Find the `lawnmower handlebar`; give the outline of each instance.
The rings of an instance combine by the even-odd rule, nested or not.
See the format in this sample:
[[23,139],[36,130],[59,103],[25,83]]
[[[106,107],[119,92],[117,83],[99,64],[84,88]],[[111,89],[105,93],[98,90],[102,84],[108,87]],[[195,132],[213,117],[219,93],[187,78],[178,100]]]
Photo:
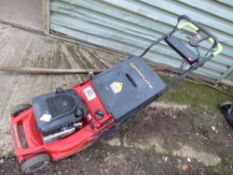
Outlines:
[[[178,23],[177,27],[179,30],[183,28],[188,27],[194,31],[194,32],[201,31],[205,33],[205,34],[209,36],[208,40],[209,40],[210,43],[212,43],[212,48],[214,51],[212,54],[215,56],[221,53],[222,49],[222,45],[219,42],[216,36],[214,35],[206,29],[198,24],[197,22],[193,20],[189,17],[185,15],[182,15],[178,17]],[[185,22],[181,23],[182,20],[186,20],[188,22]]]

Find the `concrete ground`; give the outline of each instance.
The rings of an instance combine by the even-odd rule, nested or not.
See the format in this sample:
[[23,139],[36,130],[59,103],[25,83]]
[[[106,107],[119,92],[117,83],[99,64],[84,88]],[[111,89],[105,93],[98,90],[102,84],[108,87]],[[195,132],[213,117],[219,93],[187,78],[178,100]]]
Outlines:
[[42,30],[42,1],[40,0],[1,0],[0,3],[0,21],[2,21],[15,24],[29,28],[38,30]]

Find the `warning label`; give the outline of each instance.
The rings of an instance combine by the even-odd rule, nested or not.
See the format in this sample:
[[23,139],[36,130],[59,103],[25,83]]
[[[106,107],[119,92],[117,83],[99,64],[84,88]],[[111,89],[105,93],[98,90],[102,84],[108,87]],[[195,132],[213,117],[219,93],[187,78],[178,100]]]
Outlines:
[[51,120],[52,116],[49,114],[43,114],[40,118],[41,121],[48,122]]
[[84,91],[86,98],[87,96],[88,101],[90,101],[94,99],[95,98],[96,98],[95,92],[93,90],[90,86],[86,88],[85,87]]
[[122,91],[123,85],[123,83],[119,82],[112,82],[114,83],[110,84],[110,86],[114,94],[116,94]]

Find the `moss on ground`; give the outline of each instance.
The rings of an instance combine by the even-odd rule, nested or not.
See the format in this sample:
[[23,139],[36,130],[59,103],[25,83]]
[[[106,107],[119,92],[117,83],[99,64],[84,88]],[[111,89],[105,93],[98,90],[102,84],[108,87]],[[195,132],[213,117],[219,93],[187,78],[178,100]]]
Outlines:
[[209,113],[213,113],[218,112],[218,110],[217,105],[223,101],[233,101],[233,98],[215,89],[209,87],[203,84],[199,83],[189,80],[185,80],[175,87],[172,91],[165,94],[162,98],[162,100],[172,102],[179,104],[183,104],[192,105],[190,106],[200,112],[202,112],[206,111]]

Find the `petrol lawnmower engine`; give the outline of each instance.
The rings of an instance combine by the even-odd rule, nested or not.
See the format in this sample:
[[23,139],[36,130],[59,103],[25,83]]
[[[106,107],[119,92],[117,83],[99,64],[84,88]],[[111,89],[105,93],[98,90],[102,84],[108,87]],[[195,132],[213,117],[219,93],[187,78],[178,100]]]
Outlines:
[[48,143],[53,141],[59,138],[62,138],[75,132],[76,130],[81,128],[83,123],[83,117],[87,115],[87,110],[84,104],[81,99],[78,95],[74,90],[64,90],[61,88],[57,88],[56,92],[43,95],[33,98],[32,103],[37,125],[42,135],[43,141],[44,143]]
[[[91,85],[82,92],[90,102],[91,101],[98,96],[103,104],[109,115],[112,115],[115,121],[119,123],[123,123],[134,115],[138,110],[158,97],[162,89],[164,89],[165,85],[158,75],[145,63],[143,57],[131,57],[126,61],[96,76],[91,81],[87,81]],[[36,97],[32,100],[34,114],[36,119],[37,126],[41,132],[44,143],[48,143],[60,138],[62,138],[73,133],[82,127],[83,123],[88,116],[86,107],[78,93],[75,89],[71,90],[65,90],[58,88],[56,92],[43,95]],[[98,121],[104,116],[103,111],[97,109],[94,116]],[[94,89],[90,88],[92,85]]]

